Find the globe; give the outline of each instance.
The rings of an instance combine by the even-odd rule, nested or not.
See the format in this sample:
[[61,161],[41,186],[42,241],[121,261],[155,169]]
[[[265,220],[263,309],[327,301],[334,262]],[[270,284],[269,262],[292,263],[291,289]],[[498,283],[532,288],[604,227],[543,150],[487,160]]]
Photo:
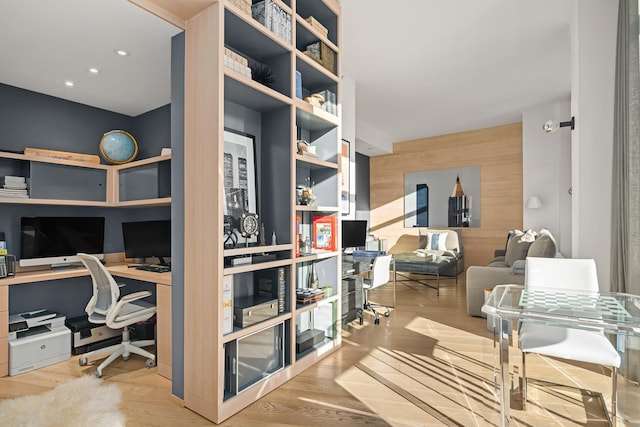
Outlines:
[[113,130],[104,134],[100,141],[99,150],[103,158],[107,161],[113,164],[122,164],[132,161],[136,157],[138,150],[137,142],[131,134],[122,130]]

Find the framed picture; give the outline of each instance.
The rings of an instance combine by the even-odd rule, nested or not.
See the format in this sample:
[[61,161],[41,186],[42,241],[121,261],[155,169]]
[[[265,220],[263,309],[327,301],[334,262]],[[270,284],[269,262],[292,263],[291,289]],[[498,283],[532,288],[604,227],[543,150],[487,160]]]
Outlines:
[[342,140],[341,149],[340,164],[342,180],[341,181],[341,211],[343,215],[348,215],[350,212],[350,142],[344,139]]
[[256,169],[255,156],[255,136],[228,129],[224,129],[224,193],[225,237],[226,235],[225,246],[233,246],[237,244],[256,243],[259,238],[255,235],[243,238],[240,228],[240,220],[243,213],[257,213]]
[[314,250],[321,250],[336,251],[336,229],[337,221],[335,216],[326,215],[328,216],[313,216],[313,228]]

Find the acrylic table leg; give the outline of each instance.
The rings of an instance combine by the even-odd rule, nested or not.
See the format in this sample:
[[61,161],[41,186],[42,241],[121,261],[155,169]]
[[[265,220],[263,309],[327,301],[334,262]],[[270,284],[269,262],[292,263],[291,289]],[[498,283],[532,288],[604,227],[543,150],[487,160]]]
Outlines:
[[500,342],[499,343],[499,353],[501,377],[501,414],[501,426],[505,427],[509,426],[510,418],[510,397],[509,374],[509,331],[510,323],[509,319],[499,318],[498,333]]

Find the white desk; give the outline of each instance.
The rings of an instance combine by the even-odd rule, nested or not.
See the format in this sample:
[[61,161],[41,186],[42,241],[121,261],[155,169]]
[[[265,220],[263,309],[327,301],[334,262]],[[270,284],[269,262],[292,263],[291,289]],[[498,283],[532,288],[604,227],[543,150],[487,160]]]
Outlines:
[[[171,380],[171,341],[172,337],[171,326],[171,273],[157,273],[130,268],[122,262],[112,264],[106,263],[107,270],[114,276],[143,281],[157,284],[156,285],[157,327],[156,348],[158,373]],[[0,377],[8,375],[8,310],[9,304],[8,287],[21,284],[89,276],[89,271],[82,266],[77,268],[68,268],[57,270],[43,270],[17,273],[14,277],[0,279]]]
[[[604,293],[597,295],[583,295],[565,292],[535,291],[529,290],[522,300],[524,290],[521,285],[500,285],[495,287],[486,303],[481,309],[484,313],[496,316],[498,320],[501,390],[501,426],[508,426],[510,421],[509,358],[509,332],[512,320],[524,320],[579,329],[596,330],[618,335],[640,335],[640,296],[621,293]],[[584,297],[588,297],[592,299],[585,302]]]

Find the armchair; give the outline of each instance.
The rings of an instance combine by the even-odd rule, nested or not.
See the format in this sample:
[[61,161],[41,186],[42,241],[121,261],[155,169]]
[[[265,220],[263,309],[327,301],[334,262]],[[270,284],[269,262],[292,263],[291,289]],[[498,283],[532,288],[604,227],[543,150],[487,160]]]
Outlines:
[[156,340],[144,340],[131,342],[129,326],[136,323],[148,320],[156,313],[156,306],[140,300],[151,295],[150,291],[142,291],[120,297],[120,291],[119,286],[111,275],[97,257],[83,253],[76,254],[91,274],[93,286],[93,294],[85,309],[88,315],[88,320],[95,324],[105,324],[112,329],[122,329],[122,343],[103,348],[81,355],[79,362],[80,366],[87,365],[89,357],[110,354],[96,369],[94,375],[101,378],[103,369],[121,355],[127,361],[131,352],[147,358],[146,364],[147,368],[155,367],[155,355],[141,348],[145,346],[154,345]]

